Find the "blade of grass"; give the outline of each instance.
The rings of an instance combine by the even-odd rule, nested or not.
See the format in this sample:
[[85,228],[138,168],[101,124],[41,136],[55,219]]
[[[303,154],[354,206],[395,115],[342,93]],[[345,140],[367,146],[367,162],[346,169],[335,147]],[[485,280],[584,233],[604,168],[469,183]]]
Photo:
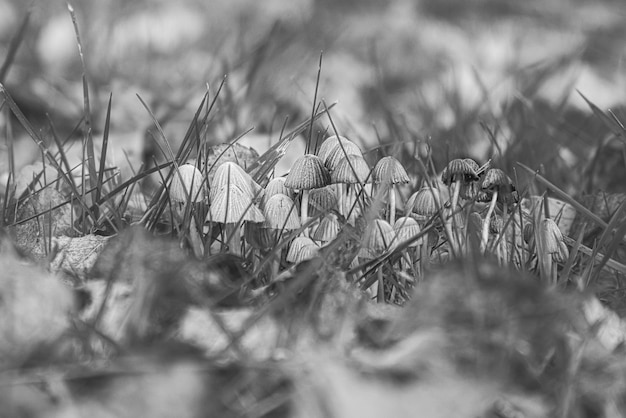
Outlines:
[[111,92],[108,102],[103,135],[103,140],[100,158],[100,161],[96,186],[97,188],[95,196],[95,201],[99,201],[102,193],[103,178],[105,169],[109,137],[110,120],[112,101],[112,94]]
[[533,178],[551,190],[562,200],[572,205],[577,211],[603,228],[606,229],[608,224],[599,217],[570,196],[570,195],[560,189],[538,173],[522,163],[516,163],[534,177]]
[[23,18],[16,34],[12,38],[9,45],[5,60],[0,68],[0,83],[4,83],[11,67],[15,59],[15,57],[19,48],[22,43],[28,27],[32,10],[30,7]]

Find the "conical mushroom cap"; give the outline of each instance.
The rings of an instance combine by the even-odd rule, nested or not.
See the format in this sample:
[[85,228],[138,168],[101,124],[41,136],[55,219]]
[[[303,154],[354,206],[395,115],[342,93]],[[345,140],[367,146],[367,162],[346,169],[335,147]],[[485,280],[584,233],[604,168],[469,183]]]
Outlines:
[[424,187],[412,195],[408,200],[406,206],[406,215],[414,214],[426,217],[430,217],[437,213],[439,208],[441,207],[440,195],[437,189],[429,187]]
[[171,183],[169,187],[170,199],[177,202],[201,202],[204,198],[204,192],[202,188],[202,181],[203,183],[202,173],[194,166],[190,164],[185,164],[178,167],[178,169],[174,173]]
[[492,168],[487,171],[484,177],[481,185],[482,189],[491,192],[497,191],[503,194],[508,194],[512,193],[515,189],[512,181],[509,176],[500,169]]
[[478,176],[475,169],[472,167],[477,163],[471,164],[466,160],[474,161],[470,159],[453,159],[448,164],[443,171],[441,176],[443,183],[449,186],[452,182],[459,181],[465,183],[478,180]]
[[392,226],[387,222],[381,219],[376,219],[369,224],[365,230],[363,238],[363,245],[359,254],[362,258],[372,258],[387,250],[391,250],[396,246],[397,242],[396,234]]
[[322,218],[318,226],[312,236],[313,239],[317,241],[328,242],[334,240],[337,236],[341,227],[341,226],[335,214],[328,214]]
[[370,175],[370,169],[363,157],[359,155],[350,155],[346,158],[341,159],[332,172],[331,179],[334,183],[346,183],[350,184],[363,183],[371,183],[372,179]]
[[252,199],[260,198],[263,191],[263,188],[255,182],[249,174],[240,166],[233,162],[225,162],[217,168],[210,183],[210,199],[213,200],[218,192],[224,187],[230,184],[238,187]]
[[206,220],[219,223],[236,223],[240,221],[257,222],[263,222],[264,218],[263,214],[253,203],[249,195],[236,185],[231,185],[230,187],[224,186],[217,191],[215,197],[211,199],[209,214]]
[[387,156],[379,160],[376,165],[373,172],[373,176],[375,183],[391,184],[408,183],[410,179],[405,169],[399,161],[392,156]]
[[328,171],[324,166],[321,160],[316,155],[310,154],[306,154],[295,161],[289,173],[286,178],[285,186],[292,189],[307,190],[324,187],[330,183],[330,175]]
[[321,145],[317,153],[320,159],[325,163],[330,154],[335,152],[336,149],[340,147],[339,143],[341,140],[341,144],[345,146],[349,143],[352,144],[354,143],[345,137],[333,135],[324,140]]
[[[397,238],[399,243],[411,240],[421,232],[421,229],[419,225],[416,220],[410,217],[400,217],[395,221],[393,228],[397,235]],[[415,240],[408,246],[413,247],[420,245],[422,242],[422,238]]]
[[[307,247],[313,247],[318,248],[312,239],[302,236],[297,236],[291,243],[289,247],[286,257],[286,261],[293,263],[297,263],[307,258],[301,258],[300,254],[303,250],[308,255],[312,254],[311,248],[304,250]],[[309,258],[313,258],[314,254]]]
[[300,228],[301,224],[297,209],[292,199],[283,194],[275,194],[267,201],[264,207],[264,215],[265,219],[264,226],[271,229],[286,230],[292,230]]
[[314,217],[328,212],[334,209],[338,209],[338,201],[337,194],[332,185],[330,185],[325,187],[311,190],[309,194],[309,203],[308,210],[309,216]]
[[285,186],[286,177],[278,177],[269,181],[265,188],[263,199],[263,204],[265,204],[269,198],[276,194],[283,194],[287,196],[293,200],[294,196],[293,190]]
[[357,145],[350,141],[342,141],[340,146],[338,142],[336,147],[330,150],[327,156],[322,160],[327,169],[331,172],[335,170],[337,166],[346,156],[356,155],[362,157],[362,151]]
[[545,244],[545,248],[544,249],[547,253],[552,254],[558,253],[560,250],[560,245],[559,243],[563,241],[563,235],[555,221],[549,218],[541,220],[541,232],[543,235],[543,240]]

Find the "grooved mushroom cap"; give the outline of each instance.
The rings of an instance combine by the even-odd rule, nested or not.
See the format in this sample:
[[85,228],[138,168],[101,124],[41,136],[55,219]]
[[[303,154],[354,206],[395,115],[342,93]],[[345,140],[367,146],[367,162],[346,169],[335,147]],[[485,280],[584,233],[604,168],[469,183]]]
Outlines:
[[207,221],[211,221],[219,223],[237,223],[241,220],[251,222],[263,222],[264,218],[263,213],[254,205],[250,196],[239,187],[231,184],[231,187],[224,186],[219,189],[211,200],[209,213],[207,217]]
[[269,181],[265,188],[263,199],[263,203],[265,204],[269,198],[276,194],[283,194],[287,196],[292,199],[294,198],[293,190],[285,186],[286,177],[278,177]]
[[560,242],[563,242],[563,236],[558,226],[555,221],[549,218],[541,220],[541,232],[543,235],[543,240],[545,244],[545,248],[544,249],[547,253],[552,254],[558,253],[560,250]]
[[332,185],[321,188],[311,190],[309,196],[309,203],[308,210],[309,216],[314,217],[318,216],[320,214],[326,213],[334,209],[338,209],[338,199]]
[[[286,257],[287,262],[296,263],[306,260],[312,258],[316,255],[314,249],[319,249],[312,239],[302,236],[297,236],[291,243],[288,251]],[[303,256],[310,256],[307,258],[303,258]]]
[[453,182],[459,181],[465,183],[478,180],[478,176],[476,173],[476,169],[472,167],[477,165],[475,161],[473,165],[466,160],[474,161],[469,159],[453,159],[448,164],[443,171],[441,176],[443,183],[449,186]]
[[370,169],[363,157],[359,155],[349,155],[348,157],[340,160],[331,174],[331,180],[335,183],[346,183],[350,184],[363,183],[371,183],[372,179],[370,175]]
[[437,213],[441,205],[440,195],[437,189],[429,187],[423,187],[423,188],[414,193],[408,200],[406,206],[406,215],[415,214],[424,217],[430,217]]
[[185,164],[178,167],[178,170],[175,171],[169,188],[170,199],[177,202],[201,202],[204,198],[204,192],[202,188],[202,181],[203,183],[202,173],[193,165],[189,164]]
[[359,147],[351,141],[344,137],[331,136],[322,143],[317,154],[328,169],[332,171],[342,158],[343,158],[347,155],[358,155],[362,156],[362,153]]
[[285,186],[292,189],[307,190],[324,187],[330,183],[330,175],[328,171],[324,166],[320,158],[312,154],[306,154],[295,161],[289,173],[286,178]]
[[318,226],[312,236],[313,239],[317,241],[328,242],[334,240],[337,236],[341,227],[341,226],[335,214],[329,214],[322,218]]
[[292,230],[300,228],[301,224],[297,209],[292,199],[283,194],[276,194],[269,198],[264,207],[264,215],[265,219],[264,226],[267,228],[283,230]]
[[400,162],[395,158],[390,155],[379,160],[376,165],[373,172],[373,176],[375,183],[391,184],[406,183],[410,181],[408,174]]
[[[417,235],[422,231],[419,225],[416,220],[410,217],[400,217],[394,222],[393,228],[396,233],[398,238],[399,243],[413,239]],[[422,243],[422,239],[420,238],[413,241],[408,247],[416,247]]]
[[500,169],[492,168],[487,171],[484,177],[481,185],[482,189],[491,192],[497,191],[503,194],[509,194],[513,192],[515,188],[509,176]]
[[391,250],[396,246],[397,242],[396,234],[392,226],[387,222],[381,219],[376,219],[369,223],[365,230],[362,241],[363,245],[358,255],[364,258],[373,258],[377,256],[382,252],[387,250]]
[[217,168],[210,183],[210,199],[213,200],[218,192],[224,187],[235,185],[245,193],[252,199],[255,199],[260,197],[263,190],[242,167],[232,162],[225,162]]

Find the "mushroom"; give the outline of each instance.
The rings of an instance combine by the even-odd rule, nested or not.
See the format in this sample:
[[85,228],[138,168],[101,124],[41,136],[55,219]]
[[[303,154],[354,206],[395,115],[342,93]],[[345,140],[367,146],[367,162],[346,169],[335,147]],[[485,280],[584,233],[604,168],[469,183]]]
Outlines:
[[407,183],[410,181],[408,174],[405,169],[397,159],[391,156],[387,156],[379,160],[376,165],[373,172],[374,182],[383,185],[388,193],[389,197],[389,203],[388,220],[390,224],[394,224],[396,211],[396,184]]
[[540,264],[540,272],[542,277],[550,280],[551,284],[556,284],[557,280],[557,264],[554,262],[561,262],[569,256],[569,250],[565,244],[562,233],[556,222],[550,218],[544,218],[541,222],[540,228],[538,228],[538,236],[535,237],[537,245],[537,252]]
[[[362,249],[358,252],[360,257],[368,259],[374,259],[382,253],[393,250],[397,242],[396,234],[392,226],[387,222],[381,219],[375,219],[369,223],[364,232]],[[375,293],[378,302],[384,302],[384,287],[383,266],[381,265],[376,269],[378,287]]]
[[[438,189],[430,187],[423,187],[408,199],[406,207],[406,212],[407,216],[415,217],[418,222],[424,223],[439,212],[440,207],[441,209],[440,196]],[[430,262],[430,251],[429,234],[425,234],[423,237],[423,242],[421,248],[420,264],[422,272],[427,268]]]
[[361,149],[356,144],[344,137],[340,136],[331,136],[322,143],[317,154],[323,163],[329,171],[333,171],[340,160],[349,155],[357,155],[362,156]]
[[507,212],[507,204],[513,191],[515,190],[511,179],[501,169],[493,168],[487,171],[483,179],[481,187],[491,198],[490,204],[483,225],[481,245],[481,251],[484,252],[487,246],[490,222],[491,218],[495,209],[496,203],[499,200],[503,202],[504,206],[504,213],[505,217]]
[[306,224],[308,217],[308,210],[309,190],[327,186],[330,182],[330,175],[328,171],[324,166],[320,158],[312,154],[306,154],[295,161],[290,172],[286,177],[285,186],[292,189],[296,189],[302,191],[301,202],[301,221],[303,225]]
[[294,239],[290,245],[286,257],[286,261],[296,264],[305,260],[310,259],[316,256],[319,248],[309,237],[303,236],[299,236]]
[[[173,212],[176,216],[178,225],[184,224],[188,204],[198,203],[204,201],[203,177],[201,172],[193,164],[183,164],[176,169],[170,184],[169,191],[170,199],[175,202],[175,208]],[[189,224],[189,236],[194,253],[197,257],[201,257],[204,251],[204,247],[194,219],[193,212],[190,211]]]
[[204,190],[202,187],[203,180],[202,173],[193,164],[183,164],[176,169],[169,187],[169,191],[170,199],[176,202],[185,204],[189,202],[194,203],[201,202],[204,198]]
[[[284,231],[296,230],[300,228],[301,224],[295,204],[291,198],[284,194],[278,193],[269,198],[264,207],[264,212],[265,220],[262,226],[273,234],[273,246],[276,246],[280,241]],[[277,276],[280,263],[281,254],[279,253],[274,261],[272,270],[273,278]]]
[[[350,155],[340,160],[331,174],[331,179],[333,183],[337,183],[348,186],[358,184],[361,186],[367,183],[371,183],[370,169],[367,163],[361,155]],[[347,198],[350,194],[351,190],[347,187],[346,191],[340,189],[339,202],[341,213],[348,218],[350,214],[350,208],[357,203],[357,194],[354,190],[355,201],[352,205]]]
[[[408,254],[403,254],[403,264],[405,264],[407,256],[409,259],[409,264],[413,264],[417,259],[416,251],[419,251],[419,247],[423,244],[423,237],[416,239],[414,238],[421,233],[421,228],[415,219],[410,217],[405,216],[397,219],[393,226],[395,232],[399,243],[400,244],[404,242],[411,241],[408,245]],[[418,275],[422,275],[422,271],[418,271]]]
[[276,177],[268,182],[264,190],[263,199],[263,206],[269,198],[276,194],[282,194],[287,196],[293,200],[294,196],[293,190],[285,186],[286,177]]
[[341,228],[341,225],[336,215],[332,213],[329,213],[321,219],[319,224],[312,235],[312,238],[317,241],[326,242],[330,242],[336,238]]
[[224,225],[222,232],[223,241],[228,247],[230,251],[237,255],[241,255],[240,242],[240,230],[241,222],[255,222],[259,223],[265,220],[263,214],[254,204],[251,196],[235,184],[229,184],[221,187],[217,192],[211,202],[209,213],[207,219],[209,221],[220,223]]
[[308,214],[314,217],[326,214],[332,210],[338,209],[338,201],[337,194],[331,185],[320,188],[311,190],[309,194],[309,201]]

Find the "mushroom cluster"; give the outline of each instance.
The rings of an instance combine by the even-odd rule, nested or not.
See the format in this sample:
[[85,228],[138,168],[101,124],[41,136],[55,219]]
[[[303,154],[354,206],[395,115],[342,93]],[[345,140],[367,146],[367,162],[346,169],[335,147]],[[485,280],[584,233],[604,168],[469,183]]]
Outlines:
[[558,264],[562,264],[569,255],[564,239],[558,237],[553,221],[544,215],[534,216],[520,206],[515,184],[504,171],[486,164],[482,166],[470,158],[452,159],[437,177],[410,176],[400,160],[392,156],[385,156],[375,161],[356,144],[344,136],[332,135],[323,141],[317,152],[303,155],[294,162],[288,174],[281,178],[266,174],[256,180],[242,167],[231,161],[212,167],[209,181],[202,165],[184,164],[176,168],[169,187],[169,195],[183,229],[196,223],[194,215],[202,207],[205,224],[188,235],[192,244],[199,241],[197,255],[215,250],[231,252],[247,260],[257,278],[257,283],[268,284],[284,270],[298,263],[316,257],[329,257],[329,250],[343,246],[338,241],[346,239],[342,231],[352,227],[358,258],[351,258],[350,273],[359,275],[354,280],[380,301],[398,301],[398,295],[407,295],[406,288],[435,266],[449,259],[479,254],[496,256],[500,262],[520,265],[536,259],[545,276],[556,277]]

